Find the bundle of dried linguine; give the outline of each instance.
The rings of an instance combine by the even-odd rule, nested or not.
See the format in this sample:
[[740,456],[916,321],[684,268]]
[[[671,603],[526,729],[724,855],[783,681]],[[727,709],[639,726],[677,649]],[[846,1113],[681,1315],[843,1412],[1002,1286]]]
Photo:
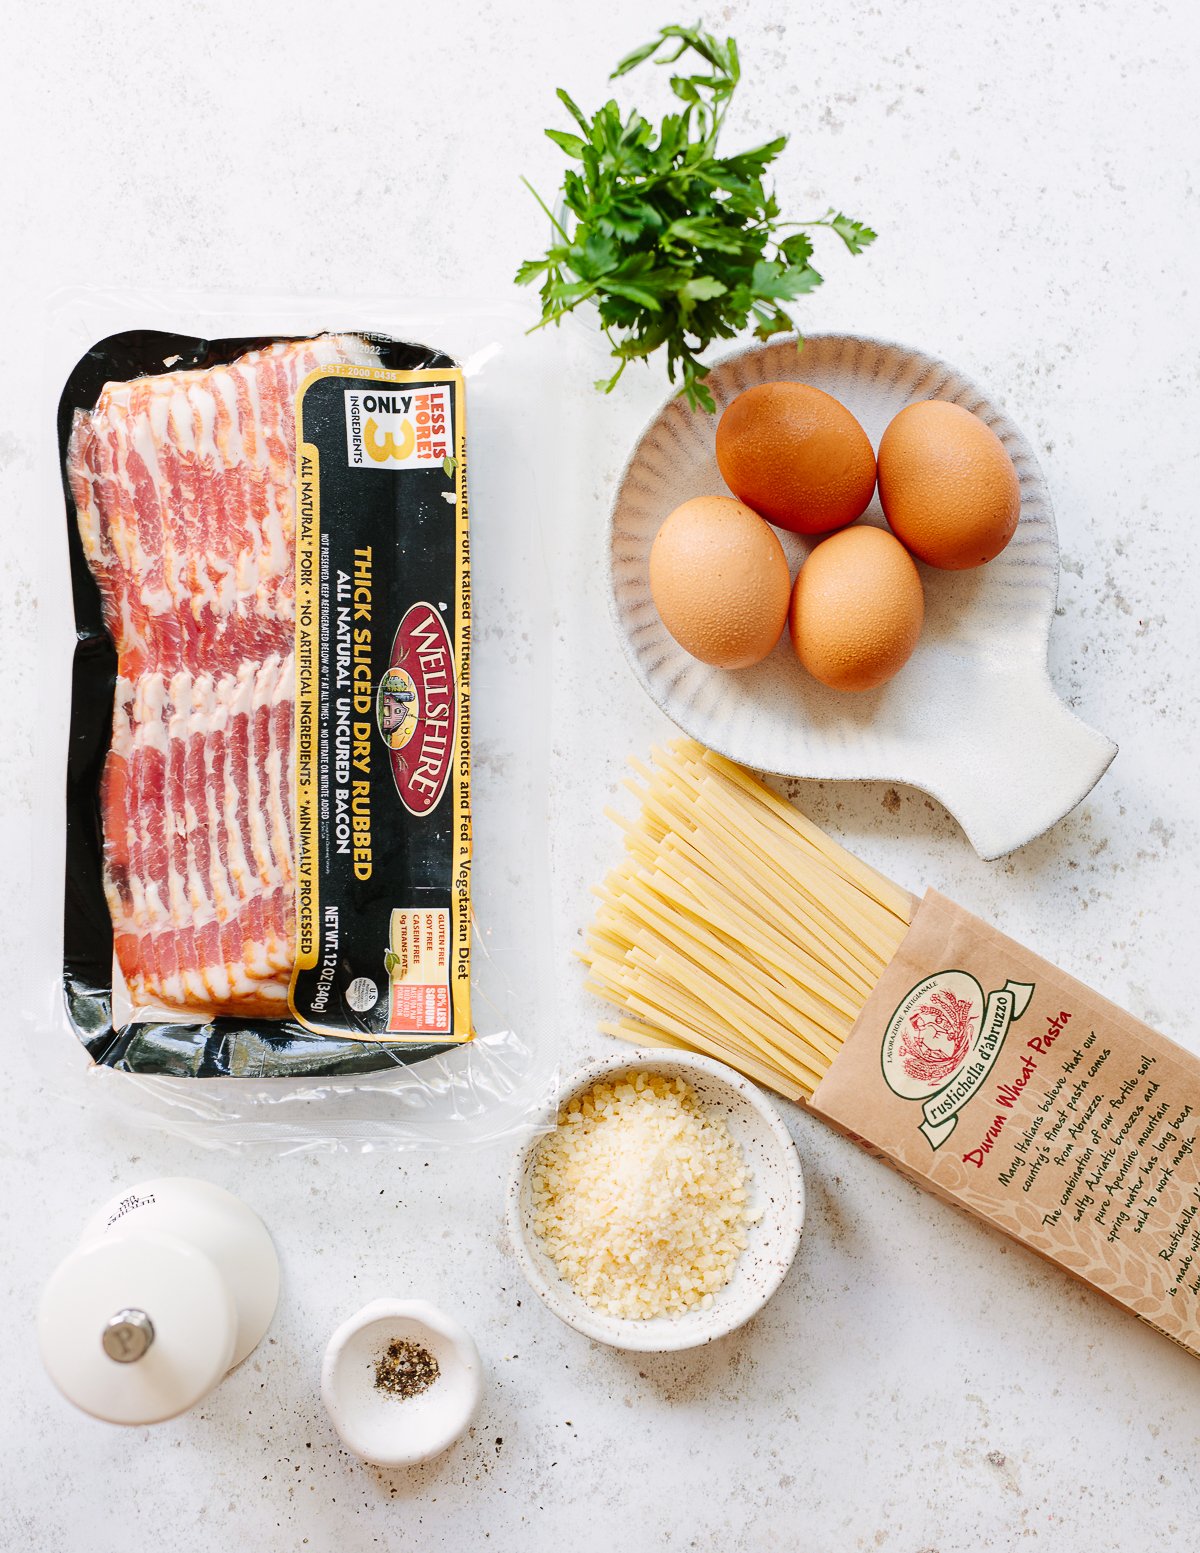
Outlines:
[[906,932],[914,909],[913,898],[844,849],[787,803],[731,762],[688,739],[652,754],[652,766],[631,762],[641,781],[626,782],[641,804],[634,820],[608,810],[626,832],[626,857],[596,891],[601,901],[582,956],[590,970],[588,988],[625,1011],[625,1018],[601,1024],[603,1030],[641,1045],[693,1048],[720,1060],[793,1100],[809,1097],[820,1082]]

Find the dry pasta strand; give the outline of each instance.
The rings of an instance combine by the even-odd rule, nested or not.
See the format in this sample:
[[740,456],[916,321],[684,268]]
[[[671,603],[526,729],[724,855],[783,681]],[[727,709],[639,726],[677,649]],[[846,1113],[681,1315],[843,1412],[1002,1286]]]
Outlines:
[[[721,1061],[737,1066],[746,1076],[793,1101],[801,1101],[808,1092],[804,1087],[791,1083],[749,1055],[742,1055],[734,1064],[728,1055],[709,1043],[693,1043],[694,1048]],[[637,1045],[670,1050],[689,1050],[688,1042],[677,1039],[640,1021],[625,1018],[618,1021],[601,1021],[598,1028],[603,1032]]]

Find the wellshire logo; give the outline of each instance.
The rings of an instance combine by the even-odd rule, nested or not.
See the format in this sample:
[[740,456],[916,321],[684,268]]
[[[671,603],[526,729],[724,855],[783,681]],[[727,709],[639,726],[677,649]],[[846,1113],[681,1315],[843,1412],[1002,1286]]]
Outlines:
[[972,1099],[991,1071],[1012,1023],[1026,1013],[1035,985],[1007,981],[1004,987],[985,995],[979,982],[967,972],[950,968],[927,977],[910,990],[891,1016],[882,1041],[881,1058],[884,1080],[898,1097],[922,1103],[923,1119],[918,1128],[935,1151],[952,1135],[959,1111]]
[[445,790],[452,762],[455,727],[455,675],[452,643],[440,613],[431,603],[422,601],[409,608],[396,631],[388,668],[379,683],[376,698],[376,723],[387,748],[395,787],[407,810],[419,818],[431,813]]

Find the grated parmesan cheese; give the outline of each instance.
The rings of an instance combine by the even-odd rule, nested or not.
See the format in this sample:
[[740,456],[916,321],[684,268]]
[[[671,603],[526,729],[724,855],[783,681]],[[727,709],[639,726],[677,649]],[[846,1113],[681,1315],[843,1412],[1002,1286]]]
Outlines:
[[561,1111],[557,1130],[541,1142],[532,1173],[533,1223],[559,1273],[590,1306],[611,1316],[642,1319],[676,1315],[712,1305],[714,1293],[728,1283],[747,1240],[746,1228],[760,1216],[748,1210],[748,1169],[724,1120],[704,1110],[686,1081],[637,1072],[595,1084]]

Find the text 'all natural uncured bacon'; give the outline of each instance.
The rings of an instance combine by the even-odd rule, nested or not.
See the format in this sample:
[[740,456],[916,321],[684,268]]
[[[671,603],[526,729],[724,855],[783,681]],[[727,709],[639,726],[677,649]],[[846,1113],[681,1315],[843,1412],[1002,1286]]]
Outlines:
[[119,655],[112,736],[101,789],[105,887],[113,923],[115,951],[134,1009],[283,1018],[296,950],[293,788],[295,577],[295,395],[308,373],[338,363],[376,365],[377,352],[357,336],[327,336],[255,350],[228,364],[107,384],[92,412],[76,414],[66,465],[86,558],[100,589],[104,619]]

